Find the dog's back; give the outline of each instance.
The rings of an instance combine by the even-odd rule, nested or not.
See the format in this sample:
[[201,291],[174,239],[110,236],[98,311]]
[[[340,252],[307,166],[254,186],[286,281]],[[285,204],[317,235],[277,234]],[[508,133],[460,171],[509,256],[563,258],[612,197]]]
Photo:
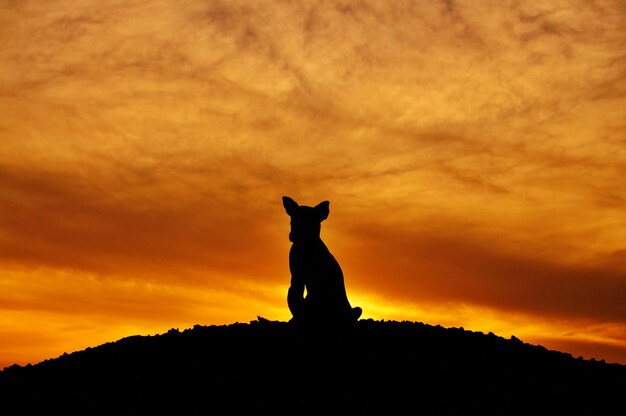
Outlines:
[[307,300],[313,307],[331,311],[342,312],[351,308],[347,297],[342,269],[321,239],[320,239],[316,241],[304,243],[300,242],[294,242],[290,250],[289,262],[292,278],[302,279],[307,292]]

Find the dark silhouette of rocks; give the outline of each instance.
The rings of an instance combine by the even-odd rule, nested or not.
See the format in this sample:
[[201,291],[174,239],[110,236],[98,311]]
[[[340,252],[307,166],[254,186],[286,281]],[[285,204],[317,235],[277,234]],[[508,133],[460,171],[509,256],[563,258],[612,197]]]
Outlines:
[[420,414],[429,415],[508,415],[512,414],[605,415],[621,411],[626,383],[626,366],[573,357],[568,354],[525,343],[514,337],[507,339],[495,335],[412,322],[361,320],[347,328],[304,328],[285,322],[259,320],[220,326],[197,326],[181,331],[175,329],[155,336],[134,336],[23,367],[15,365],[0,371],[0,415],[55,415],[180,415],[275,414],[368,415]]

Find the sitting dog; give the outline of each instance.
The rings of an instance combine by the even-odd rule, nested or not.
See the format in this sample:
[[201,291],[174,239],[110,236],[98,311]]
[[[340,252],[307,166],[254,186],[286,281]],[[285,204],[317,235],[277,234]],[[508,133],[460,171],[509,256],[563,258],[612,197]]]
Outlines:
[[301,206],[289,197],[285,196],[281,199],[286,212],[291,218],[291,230],[288,238],[292,243],[289,255],[289,265],[291,276],[291,284],[288,290],[287,300],[288,306],[293,316],[291,322],[307,324],[316,323],[349,323],[357,321],[361,315],[362,311],[361,307],[351,307],[347,297],[342,269],[320,237],[321,224],[329,215],[329,201],[324,201],[314,207],[306,206]]

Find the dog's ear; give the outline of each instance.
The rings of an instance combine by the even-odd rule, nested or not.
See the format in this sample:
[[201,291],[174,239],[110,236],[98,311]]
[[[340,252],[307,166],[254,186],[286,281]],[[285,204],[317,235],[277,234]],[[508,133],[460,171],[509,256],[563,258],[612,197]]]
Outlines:
[[323,221],[328,218],[329,214],[329,201],[323,201],[314,207],[315,210],[320,221],[320,222]]
[[292,216],[296,211],[299,206],[292,198],[285,196],[283,196],[282,199],[284,208],[289,216]]

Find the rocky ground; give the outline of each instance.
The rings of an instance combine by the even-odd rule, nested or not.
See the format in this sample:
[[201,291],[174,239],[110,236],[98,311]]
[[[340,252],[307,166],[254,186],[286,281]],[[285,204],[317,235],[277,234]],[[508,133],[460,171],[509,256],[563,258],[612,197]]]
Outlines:
[[349,328],[299,328],[285,322],[260,320],[221,326],[197,326],[181,331],[174,329],[159,335],[130,337],[25,367],[13,366],[0,371],[0,415],[76,414],[85,415],[203,415],[258,414],[386,415],[403,414],[444,415],[575,414],[602,415],[622,412],[626,387],[626,366],[576,358],[568,354],[525,343],[514,337],[506,339],[493,335],[414,322],[361,320]]

